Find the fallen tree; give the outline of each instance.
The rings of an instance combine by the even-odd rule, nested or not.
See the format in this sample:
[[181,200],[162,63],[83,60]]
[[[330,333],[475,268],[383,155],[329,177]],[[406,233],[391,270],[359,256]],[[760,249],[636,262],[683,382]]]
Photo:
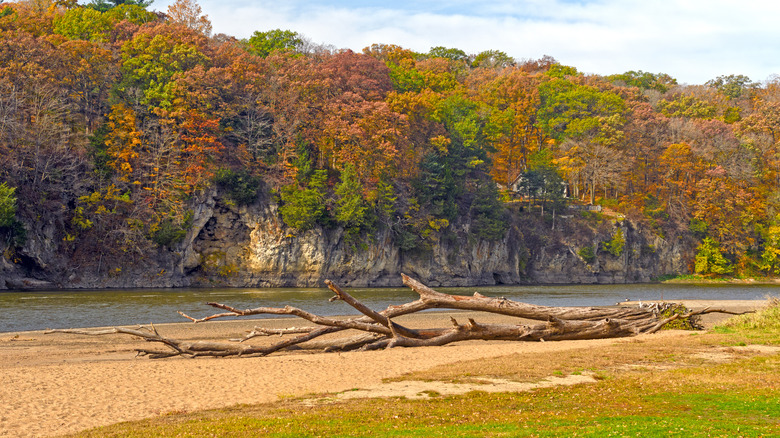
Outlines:
[[[689,327],[696,327],[699,315],[713,312],[738,314],[721,309],[705,309],[691,312],[678,304],[664,303],[631,307],[546,307],[508,300],[502,297],[492,298],[476,293],[472,296],[451,295],[438,292],[402,273],[403,283],[419,294],[419,299],[405,304],[391,306],[379,312],[370,309],[331,281],[325,282],[334,295],[329,301],[342,300],[363,315],[350,318],[333,318],[316,315],[295,307],[261,307],[249,309],[239,309],[220,303],[206,303],[223,311],[203,318],[195,318],[180,312],[182,316],[197,324],[220,318],[259,315],[286,315],[295,316],[314,323],[315,327],[292,327],[280,329],[257,327],[244,337],[227,342],[185,341],[163,337],[154,326],[131,329],[119,327],[101,330],[56,329],[45,333],[65,333],[91,335],[126,334],[168,346],[170,350],[135,349],[139,354],[157,358],[176,356],[196,357],[203,356],[264,356],[278,351],[305,348],[327,351],[368,350],[397,347],[438,346],[465,340],[547,341],[597,339],[627,337],[656,332],[674,321],[686,321]],[[542,322],[531,324],[483,324],[470,317],[464,324],[451,317],[452,327],[417,329],[406,327],[395,322],[393,318],[429,309],[451,309],[493,313]],[[272,335],[283,336],[282,340],[271,345],[259,346],[246,342],[253,338]],[[358,331],[363,333],[343,338],[316,340],[322,336],[347,330]]]

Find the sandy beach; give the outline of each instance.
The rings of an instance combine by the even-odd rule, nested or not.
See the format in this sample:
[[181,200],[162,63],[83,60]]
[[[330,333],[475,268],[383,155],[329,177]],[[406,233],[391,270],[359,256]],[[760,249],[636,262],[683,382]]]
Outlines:
[[[76,432],[93,427],[177,412],[186,412],[244,404],[271,402],[284,397],[366,388],[380,383],[385,379],[447,363],[519,353],[532,355],[568,349],[595,348],[622,340],[569,341],[538,343],[496,342],[465,342],[446,346],[409,349],[401,348],[369,352],[325,353],[296,352],[253,358],[172,358],[155,360],[136,356],[134,348],[151,348],[149,344],[126,335],[114,334],[99,337],[67,334],[45,334],[41,331],[12,333],[0,333],[0,437],[44,437]],[[203,339],[224,340],[241,337],[256,325],[268,327],[306,326],[301,320],[271,319],[270,320],[216,321],[200,324],[161,324],[156,327],[163,336],[179,339]],[[399,322],[410,327],[444,327],[449,325],[450,314],[465,321],[466,313],[426,313],[398,318]],[[764,301],[739,301],[707,302],[685,302],[694,309],[710,306],[736,311],[750,310],[762,305]],[[479,322],[519,322],[516,318],[479,314]],[[727,316],[706,314],[705,326],[712,326]],[[253,338],[252,343],[271,343],[279,338]]]

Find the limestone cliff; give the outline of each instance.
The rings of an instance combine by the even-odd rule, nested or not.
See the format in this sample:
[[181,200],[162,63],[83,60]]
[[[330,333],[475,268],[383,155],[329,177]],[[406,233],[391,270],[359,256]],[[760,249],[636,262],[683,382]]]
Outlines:
[[[135,265],[109,272],[69,265],[66,257],[58,257],[49,232],[34,233],[23,249],[16,252],[26,260],[16,264],[6,258],[0,261],[0,288],[37,288],[226,286],[243,287],[293,286],[308,287],[321,286],[326,278],[347,286],[399,286],[402,271],[432,286],[459,286],[504,284],[605,283],[648,282],[662,275],[687,273],[696,243],[682,235],[664,238],[655,232],[620,218],[601,216],[595,221],[574,215],[558,219],[553,231],[551,224],[537,217],[516,213],[506,237],[497,241],[478,240],[469,232],[469,222],[452,224],[448,233],[437,236],[428,251],[404,252],[394,245],[392,231],[380,230],[356,244],[345,242],[343,229],[335,228],[316,228],[302,233],[290,228],[282,222],[275,203],[267,198],[251,206],[238,207],[211,191],[195,204],[192,230],[176,249],[161,249]],[[604,244],[614,237],[619,228],[625,241],[620,253],[604,251]],[[586,259],[580,253],[586,245],[592,248],[594,257]]]
[[[217,199],[199,212],[195,227],[183,253],[180,275],[196,284],[207,285],[217,283],[236,286],[321,286],[324,279],[331,279],[347,286],[399,286],[401,271],[434,286],[456,286],[535,283],[617,283],[648,282],[662,275],[687,273],[695,242],[680,237],[664,238],[649,229],[640,229],[628,220],[605,216],[595,224],[576,217],[559,219],[556,231],[535,217],[515,217],[507,235],[500,241],[477,240],[470,234],[468,222],[452,224],[450,233],[437,237],[429,251],[405,252],[393,244],[392,232],[385,229],[365,238],[360,245],[345,242],[343,230],[320,228],[299,232],[284,225],[273,202],[264,202],[248,207],[231,207]],[[602,250],[603,244],[612,238],[619,228],[626,242],[619,256]],[[577,252],[586,245],[594,248],[595,258],[587,262]]]

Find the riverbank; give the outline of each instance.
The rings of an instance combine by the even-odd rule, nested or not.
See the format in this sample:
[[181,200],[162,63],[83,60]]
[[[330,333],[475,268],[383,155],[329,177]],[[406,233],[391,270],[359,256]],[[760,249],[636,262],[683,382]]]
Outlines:
[[[60,435],[98,426],[174,413],[189,412],[242,404],[268,403],[295,396],[327,392],[338,392],[378,385],[385,379],[461,361],[518,354],[530,357],[568,350],[593,349],[631,340],[605,340],[532,343],[495,342],[470,342],[438,347],[343,353],[290,353],[258,358],[226,359],[188,359],[178,358],[155,360],[135,357],[134,348],[149,348],[147,344],[123,335],[89,336],[55,334],[45,335],[40,331],[0,334],[0,436],[16,437]],[[239,337],[256,325],[274,327],[303,326],[301,320],[272,319],[266,320],[212,322],[204,324],[162,324],[155,326],[165,336],[181,339],[203,339],[222,340]],[[401,317],[396,321],[410,327],[441,327],[449,325],[450,316],[465,320],[470,314],[457,312],[426,313]],[[720,307],[734,311],[743,311],[763,305],[763,301],[719,301],[715,302],[685,302],[691,309],[706,306]],[[480,314],[478,322],[518,321],[508,317]],[[704,325],[711,327],[723,319],[724,315],[705,315]],[[655,336],[689,336],[683,332],[666,332]],[[255,338],[252,342],[271,343],[279,338]]]
[[716,277],[696,275],[682,275],[662,280],[661,283],[666,284],[699,284],[706,285],[721,284],[744,285],[780,285],[780,277],[756,277],[740,278]]

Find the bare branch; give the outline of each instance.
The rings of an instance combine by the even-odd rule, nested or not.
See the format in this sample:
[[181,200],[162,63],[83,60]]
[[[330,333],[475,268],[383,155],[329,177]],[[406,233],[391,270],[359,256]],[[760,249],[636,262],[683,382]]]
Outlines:
[[[127,334],[151,342],[161,343],[172,349],[168,351],[137,349],[138,354],[156,358],[176,356],[192,357],[261,356],[287,349],[320,349],[324,351],[369,350],[398,347],[436,346],[468,340],[548,341],[614,338],[632,336],[642,333],[654,333],[671,322],[713,312],[736,314],[740,313],[710,308],[662,317],[667,310],[676,308],[675,303],[656,303],[634,308],[586,307],[546,307],[517,302],[503,298],[492,298],[476,293],[472,296],[451,295],[440,293],[403,274],[403,282],[420,294],[420,299],[400,305],[390,306],[380,312],[372,310],[330,281],[325,282],[335,294],[334,298],[344,301],[364,315],[347,319],[320,316],[292,306],[239,309],[220,303],[206,303],[225,312],[201,318],[194,318],[183,313],[179,313],[193,322],[203,322],[228,316],[239,317],[254,315],[292,315],[314,323],[316,327],[293,327],[276,329],[256,327],[243,338],[233,339],[233,343],[198,341],[184,341],[163,337],[154,326],[134,329],[120,327],[92,330],[65,329],[49,330],[45,333],[64,333],[90,335]],[[452,316],[449,328],[411,329],[393,322],[392,318],[433,308],[455,309],[487,312],[543,321],[532,325],[516,324],[481,324],[470,316],[466,324],[461,324]],[[245,342],[257,336],[299,334],[267,346],[251,345]],[[357,330],[364,333],[338,339],[316,339],[322,336],[348,329]]]

